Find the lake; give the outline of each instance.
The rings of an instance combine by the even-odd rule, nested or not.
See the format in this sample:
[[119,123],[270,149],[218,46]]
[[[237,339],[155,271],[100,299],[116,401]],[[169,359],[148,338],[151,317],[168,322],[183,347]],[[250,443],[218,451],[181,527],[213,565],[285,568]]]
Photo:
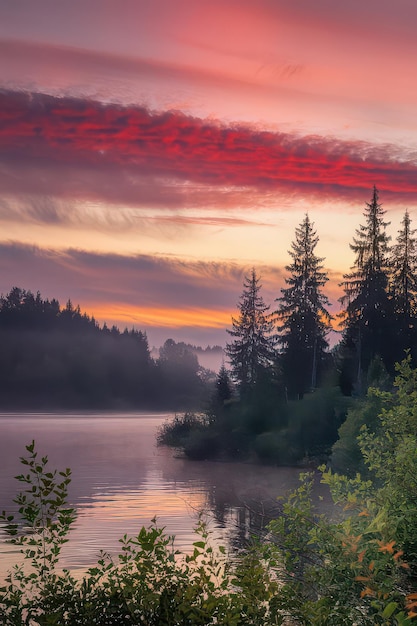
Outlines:
[[[156,446],[155,436],[159,426],[172,415],[165,413],[100,413],[25,414],[0,414],[0,510],[15,512],[17,507],[12,501],[21,486],[13,477],[23,471],[18,458],[26,454],[25,446],[34,439],[40,456],[48,456],[51,469],[72,468],[72,480],[69,491],[69,500],[79,513],[62,555],[61,565],[72,570],[86,568],[95,563],[100,550],[118,554],[118,539],[125,534],[135,535],[156,516],[159,525],[165,527],[167,533],[175,535],[177,548],[188,552],[196,538],[193,531],[201,512],[213,534],[213,541],[230,547],[237,546],[260,530],[269,516],[280,511],[275,499],[297,486],[299,470],[295,468],[279,468],[240,463],[200,462],[177,458],[171,449]],[[19,551],[4,542],[5,534],[0,532],[0,582],[16,559]],[[318,484],[315,493],[323,497],[321,507],[332,507],[326,488]]]

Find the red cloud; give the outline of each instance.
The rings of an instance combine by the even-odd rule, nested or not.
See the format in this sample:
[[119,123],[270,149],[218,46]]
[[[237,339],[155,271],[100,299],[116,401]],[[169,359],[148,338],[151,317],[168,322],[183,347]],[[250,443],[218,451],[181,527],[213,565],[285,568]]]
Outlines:
[[105,171],[111,176],[111,170],[128,172],[129,176],[167,178],[220,187],[248,187],[261,191],[293,191],[305,195],[349,196],[363,200],[364,195],[374,183],[385,193],[394,193],[405,199],[417,192],[417,165],[415,161],[397,157],[395,148],[388,146],[373,146],[364,142],[345,142],[319,137],[298,137],[289,134],[257,130],[246,126],[227,126],[190,117],[178,112],[155,113],[138,106],[125,107],[71,98],[58,98],[41,94],[31,94],[2,91],[0,95],[0,157],[11,162],[26,162],[36,160],[36,165],[60,165],[67,168],[82,167]]

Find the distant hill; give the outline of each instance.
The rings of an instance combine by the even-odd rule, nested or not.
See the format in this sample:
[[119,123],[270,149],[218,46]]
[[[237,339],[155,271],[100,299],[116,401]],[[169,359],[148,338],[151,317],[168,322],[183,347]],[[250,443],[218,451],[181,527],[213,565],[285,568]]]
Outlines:
[[[224,359],[224,349],[219,345],[203,347],[187,343],[181,342],[176,345],[182,345],[186,349],[196,355],[198,359],[199,365],[216,373],[218,372]],[[160,350],[159,348],[153,347],[151,350],[151,354],[152,358],[157,359],[159,358]]]

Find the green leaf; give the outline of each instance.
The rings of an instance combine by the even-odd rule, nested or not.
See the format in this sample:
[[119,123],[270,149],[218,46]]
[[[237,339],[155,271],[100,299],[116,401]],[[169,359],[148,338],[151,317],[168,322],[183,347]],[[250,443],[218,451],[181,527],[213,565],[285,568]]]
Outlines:
[[398,605],[396,602],[390,602],[385,608],[382,614],[383,619],[387,619],[391,617],[396,609]]

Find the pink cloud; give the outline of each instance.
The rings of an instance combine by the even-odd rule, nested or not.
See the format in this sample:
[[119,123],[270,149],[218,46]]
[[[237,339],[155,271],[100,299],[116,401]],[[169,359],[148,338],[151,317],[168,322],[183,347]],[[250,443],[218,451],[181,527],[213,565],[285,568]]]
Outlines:
[[[254,195],[275,192],[318,198],[342,198],[362,201],[375,183],[386,196],[394,193],[397,199],[415,198],[417,187],[417,164],[415,159],[399,154],[395,147],[314,136],[300,137],[290,134],[258,130],[250,126],[228,125],[194,118],[175,111],[153,112],[138,106],[125,107],[72,98],[58,98],[41,94],[12,93],[3,91],[0,96],[0,173],[4,190],[11,192],[35,192],[77,198],[100,198],[111,202],[124,201],[127,196],[132,204],[146,201],[146,195],[154,196],[160,204],[174,204],[169,198],[173,190],[164,186],[164,181],[183,183],[214,189],[249,189]],[[27,181],[16,175],[19,170],[29,174]],[[31,181],[30,168],[38,171]]]

